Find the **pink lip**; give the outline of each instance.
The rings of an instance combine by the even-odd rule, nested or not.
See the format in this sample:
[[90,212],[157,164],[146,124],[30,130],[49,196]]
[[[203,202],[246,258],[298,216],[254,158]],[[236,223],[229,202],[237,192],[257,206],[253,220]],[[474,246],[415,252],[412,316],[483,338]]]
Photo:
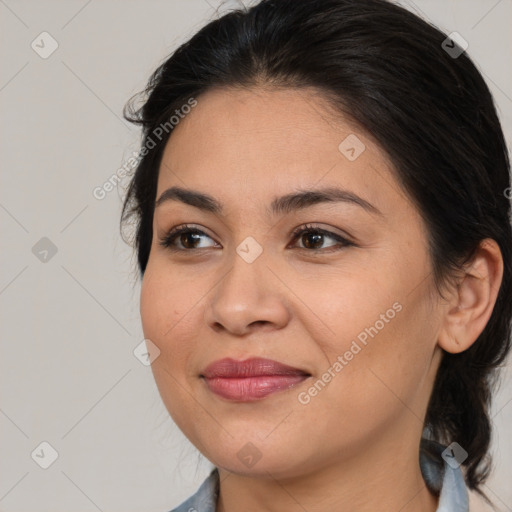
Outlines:
[[204,378],[209,390],[226,399],[237,401],[252,401],[261,399],[273,393],[287,389],[301,382],[311,375],[299,369],[288,366],[269,359],[255,358],[239,361],[229,358],[225,358],[209,365],[200,376]]

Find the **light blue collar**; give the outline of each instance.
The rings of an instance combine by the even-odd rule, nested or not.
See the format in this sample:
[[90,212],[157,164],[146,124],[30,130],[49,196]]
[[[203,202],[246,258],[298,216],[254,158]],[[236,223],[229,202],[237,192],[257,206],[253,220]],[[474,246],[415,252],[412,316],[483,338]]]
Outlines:
[[[426,483],[429,489],[439,496],[439,504],[436,512],[469,512],[469,506],[468,493],[460,467],[451,467],[440,455],[444,447],[435,442],[422,439],[420,454],[420,467]],[[216,506],[219,490],[219,476],[218,469],[214,468],[195,494],[169,512],[190,512],[194,510],[200,512],[216,512]]]

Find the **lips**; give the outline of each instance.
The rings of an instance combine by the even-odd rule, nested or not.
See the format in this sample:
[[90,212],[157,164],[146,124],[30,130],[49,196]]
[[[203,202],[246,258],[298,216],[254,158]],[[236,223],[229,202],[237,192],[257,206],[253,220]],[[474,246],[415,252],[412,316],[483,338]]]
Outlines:
[[201,373],[210,391],[228,400],[241,401],[252,401],[261,399],[271,394],[291,388],[308,378],[310,374],[302,370],[269,359],[255,358],[240,361],[229,358],[224,358],[211,364]]

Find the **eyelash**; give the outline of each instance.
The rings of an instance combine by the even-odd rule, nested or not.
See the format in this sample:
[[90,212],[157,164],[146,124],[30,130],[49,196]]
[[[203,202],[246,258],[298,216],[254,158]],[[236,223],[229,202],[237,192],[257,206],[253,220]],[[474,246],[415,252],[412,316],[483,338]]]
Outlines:
[[[324,235],[334,239],[342,245],[342,247],[337,249],[336,246],[331,246],[324,249],[310,249],[303,247],[299,247],[299,249],[309,252],[330,252],[351,246],[355,246],[355,244],[343,237],[329,231],[306,224],[298,227],[292,232],[293,242],[300,238],[301,235],[305,233],[311,233]],[[209,236],[207,234],[200,230],[191,226],[184,225],[172,230],[162,238],[160,239],[159,244],[169,250],[176,252],[190,252],[196,250],[204,249],[205,248],[193,249],[183,249],[172,246],[176,238],[183,234],[196,234]]]

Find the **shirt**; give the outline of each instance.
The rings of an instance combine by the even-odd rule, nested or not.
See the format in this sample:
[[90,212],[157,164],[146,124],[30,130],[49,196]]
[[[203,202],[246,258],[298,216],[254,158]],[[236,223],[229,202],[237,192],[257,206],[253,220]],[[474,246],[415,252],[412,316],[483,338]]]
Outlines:
[[[469,500],[468,493],[460,467],[455,463],[450,464],[440,455],[446,448],[433,441],[422,439],[420,453],[420,466],[423,477],[428,488],[439,497],[437,512],[469,512]],[[219,476],[218,469],[214,468],[199,488],[196,493],[170,512],[216,512],[216,505],[219,492]]]

